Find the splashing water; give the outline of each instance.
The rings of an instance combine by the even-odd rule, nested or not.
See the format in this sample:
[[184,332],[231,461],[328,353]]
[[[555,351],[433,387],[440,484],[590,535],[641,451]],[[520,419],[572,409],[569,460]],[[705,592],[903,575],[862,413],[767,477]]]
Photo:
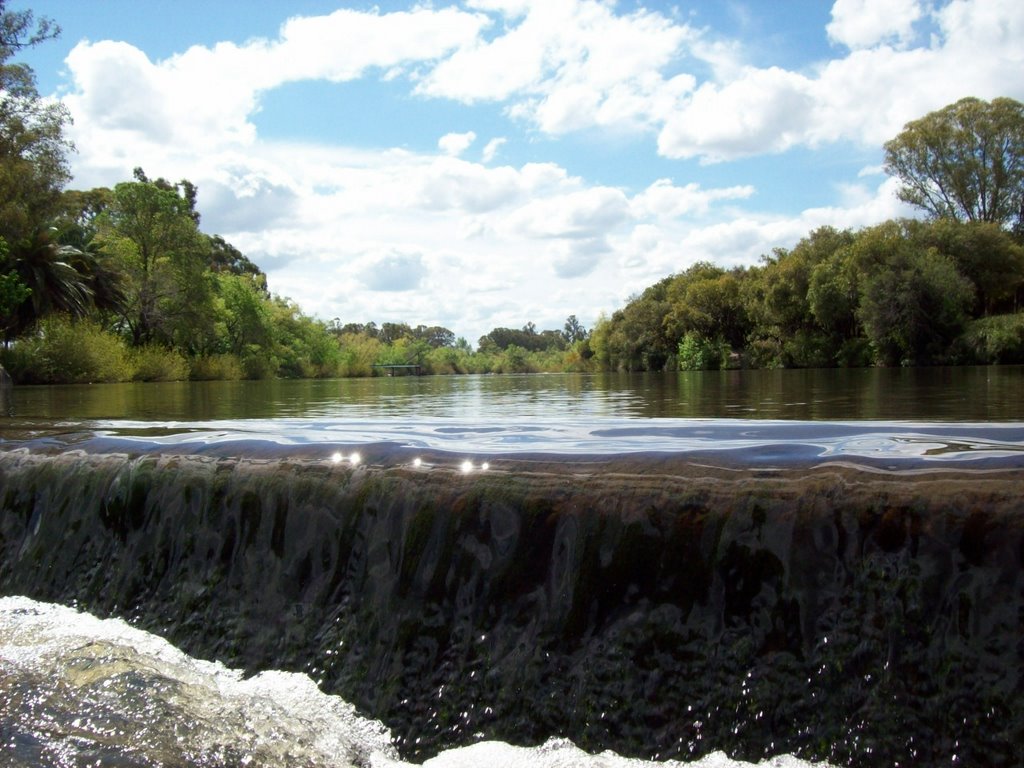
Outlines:
[[[5,765],[83,766],[87,765],[156,766],[336,767],[399,768],[412,765],[399,759],[383,724],[359,715],[353,706],[339,697],[323,694],[305,674],[268,671],[246,679],[239,670],[192,658],[160,638],[115,619],[102,619],[65,607],[18,597],[0,598],[0,743],[6,756],[0,762]],[[621,757],[612,752],[590,755],[563,739],[553,739],[532,749],[491,741],[449,750],[423,763],[431,768],[459,768],[484,765],[505,768],[634,768],[683,765],[674,761],[655,763]],[[706,768],[728,768],[745,765],[716,752],[691,765]],[[796,768],[810,764],[785,755],[761,763],[782,768]]]

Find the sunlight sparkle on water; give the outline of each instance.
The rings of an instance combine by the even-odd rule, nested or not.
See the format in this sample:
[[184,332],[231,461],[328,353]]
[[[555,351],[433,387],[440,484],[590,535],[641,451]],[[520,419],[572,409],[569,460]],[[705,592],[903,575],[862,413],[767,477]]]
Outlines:
[[[345,461],[345,456],[339,452],[335,452],[330,456],[332,463],[339,464]],[[360,454],[354,451],[348,459],[349,462],[354,466],[360,464],[362,459]]]

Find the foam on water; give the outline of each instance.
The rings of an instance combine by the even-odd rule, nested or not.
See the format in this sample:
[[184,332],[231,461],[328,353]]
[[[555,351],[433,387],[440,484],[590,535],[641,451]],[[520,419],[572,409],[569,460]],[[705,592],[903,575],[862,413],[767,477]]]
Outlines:
[[[247,679],[237,670],[190,657],[162,639],[115,619],[100,619],[73,609],[19,597],[0,598],[0,745],[5,753],[3,765],[77,766],[107,764],[150,767],[164,765],[281,767],[360,766],[367,768],[403,768],[412,764],[400,761],[385,726],[364,717],[340,697],[323,694],[305,674],[268,671]],[[431,768],[634,768],[683,765],[674,761],[660,763],[624,758],[611,752],[589,755],[563,739],[553,738],[539,747],[519,747],[492,741],[449,750],[423,763]],[[690,765],[706,768],[734,768],[748,765],[716,752]],[[785,755],[765,761],[759,765],[794,768],[811,764]]]

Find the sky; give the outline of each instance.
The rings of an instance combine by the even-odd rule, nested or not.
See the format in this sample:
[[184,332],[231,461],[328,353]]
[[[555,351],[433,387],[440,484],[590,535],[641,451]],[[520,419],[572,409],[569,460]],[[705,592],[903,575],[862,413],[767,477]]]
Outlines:
[[653,283],[703,260],[727,267],[755,264],[776,248],[788,248],[820,225],[859,229],[897,216],[917,215],[895,198],[896,183],[883,172],[883,147],[907,122],[966,96],[1024,98],[1024,4],[1018,0],[683,0],[472,0],[427,2],[311,0],[10,0],[9,7],[49,17],[62,26],[62,35],[20,57],[36,71],[40,93],[64,102],[73,119],[72,189],[114,186],[141,166],[149,176],[196,183],[202,231],[223,236],[267,272],[270,290],[326,321],[441,325],[472,342],[495,327],[560,329],[570,314],[589,327]]

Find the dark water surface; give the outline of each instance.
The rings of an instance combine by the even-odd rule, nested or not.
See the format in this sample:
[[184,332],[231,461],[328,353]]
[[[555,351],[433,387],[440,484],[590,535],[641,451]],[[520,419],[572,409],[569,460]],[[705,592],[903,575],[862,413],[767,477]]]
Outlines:
[[713,418],[809,420],[1024,421],[1024,366],[939,368],[691,372],[636,374],[559,374],[442,376],[331,380],[167,383],[24,387],[15,389],[13,408],[15,418],[77,420],[107,419],[200,421],[221,419],[434,417],[473,420],[527,420],[537,418]]

